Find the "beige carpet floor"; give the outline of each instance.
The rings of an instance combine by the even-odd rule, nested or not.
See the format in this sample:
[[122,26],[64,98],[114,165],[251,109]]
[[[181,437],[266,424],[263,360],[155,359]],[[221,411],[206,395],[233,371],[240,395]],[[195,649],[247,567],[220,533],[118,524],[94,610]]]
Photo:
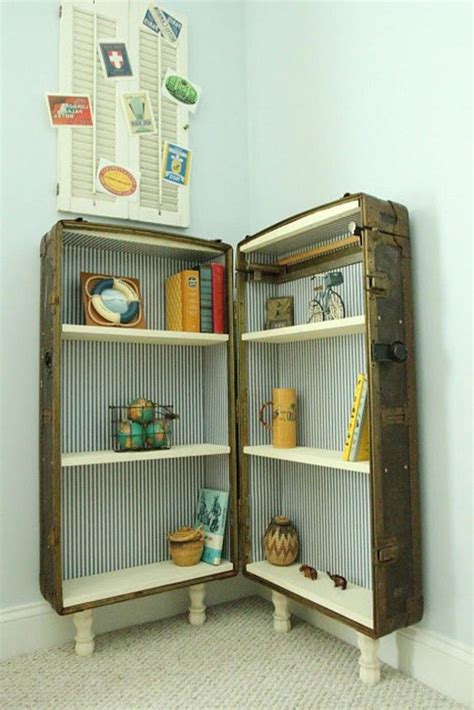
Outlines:
[[25,708],[64,709],[75,708],[157,708],[165,710],[200,708],[268,708],[285,710],[300,708],[430,708],[453,708],[460,707],[426,686],[386,666],[382,670],[382,681],[374,688],[365,687],[358,679],[358,650],[295,618],[290,634],[278,634],[273,631],[270,604],[258,598],[248,598],[209,609],[207,623],[202,627],[191,627],[182,616],[107,634],[97,638],[96,651],[92,657],[84,659],[75,656],[72,644],[12,659],[1,665],[2,696],[0,703],[2,709]]

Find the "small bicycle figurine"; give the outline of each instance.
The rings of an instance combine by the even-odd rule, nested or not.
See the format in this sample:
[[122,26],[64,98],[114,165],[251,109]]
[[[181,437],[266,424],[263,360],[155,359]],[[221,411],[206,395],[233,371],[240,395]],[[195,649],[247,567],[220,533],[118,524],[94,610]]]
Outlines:
[[[324,288],[322,284],[315,285],[315,280],[319,277],[315,276],[311,277],[315,294],[309,304],[308,313],[308,323],[314,323],[326,320],[345,318],[345,308],[344,303],[340,295],[334,291],[332,287],[337,286],[343,283],[343,276],[342,272],[331,272],[324,275]],[[318,298],[316,294],[322,292],[321,296]]]

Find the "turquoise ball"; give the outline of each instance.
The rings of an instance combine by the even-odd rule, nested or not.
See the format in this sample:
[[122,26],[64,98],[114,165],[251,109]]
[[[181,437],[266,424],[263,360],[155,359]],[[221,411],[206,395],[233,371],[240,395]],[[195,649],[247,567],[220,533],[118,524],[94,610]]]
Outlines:
[[161,422],[156,420],[151,422],[145,427],[145,431],[146,441],[147,445],[152,448],[163,448],[168,445],[168,441],[165,428]]
[[143,398],[137,398],[128,406],[128,418],[135,422],[146,424],[152,421],[154,417],[154,403],[150,400]]
[[143,449],[145,440],[143,427],[139,423],[131,421],[122,421],[119,425],[117,433],[117,439],[120,450],[138,450]]

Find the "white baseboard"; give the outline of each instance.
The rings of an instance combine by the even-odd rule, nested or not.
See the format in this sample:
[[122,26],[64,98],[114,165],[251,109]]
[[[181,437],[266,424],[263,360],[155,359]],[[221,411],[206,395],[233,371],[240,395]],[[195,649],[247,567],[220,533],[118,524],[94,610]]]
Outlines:
[[[446,696],[469,708],[474,707],[474,650],[443,636],[416,626],[412,626],[380,639],[379,656],[380,660],[423,683],[435,689]],[[352,645],[357,646],[357,638],[355,630],[320,613],[303,605],[290,601],[290,609],[292,614]],[[258,586],[257,591],[260,596],[271,599],[271,590]]]
[[[14,607],[0,611],[0,658],[5,659],[42,649],[50,648],[73,641],[75,631],[71,617],[57,615],[46,601]],[[186,613],[189,605],[189,596],[186,588],[94,609],[94,634],[102,634],[117,629],[150,622]],[[205,606],[211,606],[254,594],[256,589],[251,582],[240,576],[207,584]]]

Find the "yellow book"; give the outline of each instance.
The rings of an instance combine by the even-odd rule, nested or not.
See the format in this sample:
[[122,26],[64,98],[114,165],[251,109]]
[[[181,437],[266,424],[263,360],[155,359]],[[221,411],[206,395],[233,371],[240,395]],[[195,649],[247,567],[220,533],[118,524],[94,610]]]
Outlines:
[[364,419],[362,424],[359,442],[354,458],[351,460],[358,461],[364,461],[369,459],[370,445],[369,420],[368,414],[366,408]]
[[362,393],[366,379],[366,375],[362,373],[358,375],[354,395],[348,428],[344,447],[342,457],[344,461],[349,461],[353,437],[356,425],[358,412]]
[[192,270],[184,270],[166,279],[165,284],[165,297],[166,329],[174,331],[200,332],[200,306],[199,283],[199,272]]

